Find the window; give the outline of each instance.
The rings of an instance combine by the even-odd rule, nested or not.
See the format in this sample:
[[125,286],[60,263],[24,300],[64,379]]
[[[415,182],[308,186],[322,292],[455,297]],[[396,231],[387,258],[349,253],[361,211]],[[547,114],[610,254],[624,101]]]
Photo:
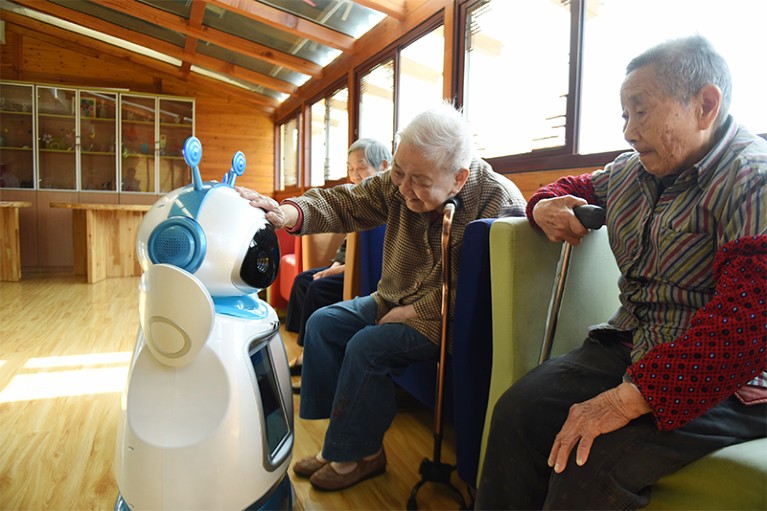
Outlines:
[[310,186],[315,187],[323,186],[327,181],[335,181],[345,179],[346,171],[347,150],[349,143],[348,108],[348,89],[344,87],[333,94],[314,103],[311,107],[311,153]]
[[282,190],[298,186],[298,165],[299,145],[298,116],[290,119],[280,126],[280,177],[278,185],[278,189]]
[[763,71],[761,63],[755,62],[755,49],[762,46],[762,32],[767,13],[767,3],[762,0],[744,0],[728,3],[724,6],[720,0],[630,0],[600,0],[587,3],[584,32],[580,141],[580,153],[585,154],[628,148],[623,138],[619,90],[625,74],[625,67],[631,59],[646,49],[665,40],[687,35],[701,34],[707,38],[728,62],[733,80],[733,99],[730,110],[735,119],[755,133],[767,133],[767,103],[764,99]]
[[390,58],[377,65],[361,77],[360,82],[359,123],[359,138],[373,138],[385,143],[392,143],[394,131],[394,60]]
[[[619,92],[628,61],[650,47],[669,39],[695,34],[707,37],[728,62],[733,78],[733,99],[730,111],[737,121],[756,133],[767,133],[767,104],[764,100],[760,66],[753,51],[763,45],[761,38],[763,20],[767,18],[767,3],[762,0],[743,0],[727,3],[725,8],[720,0],[520,0],[513,2],[498,0],[468,0],[462,4],[464,44],[460,95],[464,110],[473,127],[480,154],[502,171],[516,171],[598,164],[611,159],[611,153],[629,148],[623,137]],[[573,36],[573,26],[583,38]]]
[[442,24],[436,27],[431,26],[427,32],[395,49],[394,56],[389,56],[362,74],[360,80],[359,138],[368,137],[391,143],[393,148],[395,132],[403,127],[418,113],[441,102],[443,98],[443,67],[445,43]]
[[464,85],[463,106],[475,135],[478,152],[483,158],[523,153],[565,145],[565,120],[569,73],[570,2],[558,2],[535,0],[518,0],[513,2],[498,1],[480,2],[468,10],[466,21],[466,43],[464,65]]
[[400,129],[408,124],[412,118],[420,112],[442,101],[443,93],[443,75],[444,43],[443,27],[439,26],[401,50],[399,62],[399,76],[397,118],[397,128]]

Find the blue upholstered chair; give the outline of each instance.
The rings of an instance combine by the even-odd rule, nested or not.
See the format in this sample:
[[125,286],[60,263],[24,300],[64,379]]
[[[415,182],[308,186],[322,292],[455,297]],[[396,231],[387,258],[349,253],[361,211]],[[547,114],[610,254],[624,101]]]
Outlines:
[[[490,291],[489,234],[493,219],[482,219],[470,223],[465,229],[456,294],[456,319],[453,326],[453,354],[446,363],[445,403],[444,416],[455,426],[457,474],[462,480],[473,487],[476,480],[489,385],[492,354],[492,323]],[[359,277],[352,275],[348,283],[351,288],[358,279],[359,291],[355,294],[350,290],[345,293],[345,300],[357,295],[365,295],[375,290],[380,278],[384,229],[362,232],[350,239],[349,249],[359,257]],[[403,374],[391,376],[395,382],[424,405],[433,408],[436,394],[436,366],[432,361],[411,365]]]

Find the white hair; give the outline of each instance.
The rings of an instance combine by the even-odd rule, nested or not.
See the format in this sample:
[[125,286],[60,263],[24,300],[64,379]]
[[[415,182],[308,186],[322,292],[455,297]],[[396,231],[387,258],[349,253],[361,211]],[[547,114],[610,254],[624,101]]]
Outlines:
[[462,168],[469,168],[473,154],[471,133],[468,124],[461,113],[446,101],[439,106],[417,114],[408,125],[398,133],[400,143],[405,142],[423,152],[426,158],[435,164],[437,168],[447,172],[455,173]]

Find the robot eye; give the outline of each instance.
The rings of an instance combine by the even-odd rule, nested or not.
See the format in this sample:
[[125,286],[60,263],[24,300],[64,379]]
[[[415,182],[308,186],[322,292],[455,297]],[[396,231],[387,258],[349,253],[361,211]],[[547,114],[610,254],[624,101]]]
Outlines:
[[250,243],[240,270],[240,278],[248,285],[255,288],[263,289],[269,286],[276,278],[279,267],[280,254],[277,236],[271,224],[267,224],[255,233]]

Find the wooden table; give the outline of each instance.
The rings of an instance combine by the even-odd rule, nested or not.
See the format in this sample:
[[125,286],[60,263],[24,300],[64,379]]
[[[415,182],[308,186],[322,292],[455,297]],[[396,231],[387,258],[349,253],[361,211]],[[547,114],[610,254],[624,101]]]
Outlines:
[[19,208],[32,206],[31,202],[23,201],[0,201],[0,281],[6,281],[17,282],[21,280],[21,261],[19,227]]
[[110,277],[141,276],[141,270],[136,257],[136,235],[144,214],[152,206],[144,205],[127,205],[72,203],[51,202],[50,207],[72,209],[73,213],[74,268],[76,275],[85,275],[88,283],[97,282]]

